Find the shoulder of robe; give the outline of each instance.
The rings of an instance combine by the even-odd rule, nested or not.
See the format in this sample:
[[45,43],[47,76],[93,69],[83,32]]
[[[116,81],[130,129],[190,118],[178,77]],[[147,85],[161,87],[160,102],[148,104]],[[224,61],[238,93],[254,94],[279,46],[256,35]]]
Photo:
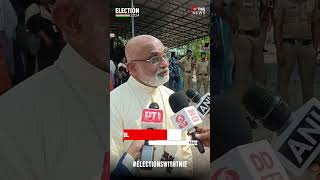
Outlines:
[[117,87],[110,92],[110,101],[112,101],[111,103],[116,101],[116,103],[119,103],[127,100],[124,98],[127,98],[126,95],[129,94],[130,89],[129,88],[127,84],[128,83],[125,83]]
[[35,106],[46,106],[46,101],[51,98],[57,98],[63,87],[63,82],[61,78],[58,74],[56,70],[50,67],[38,73],[26,80],[16,86],[0,97],[0,115],[8,111],[15,111],[15,113],[19,113],[21,109],[31,109]]

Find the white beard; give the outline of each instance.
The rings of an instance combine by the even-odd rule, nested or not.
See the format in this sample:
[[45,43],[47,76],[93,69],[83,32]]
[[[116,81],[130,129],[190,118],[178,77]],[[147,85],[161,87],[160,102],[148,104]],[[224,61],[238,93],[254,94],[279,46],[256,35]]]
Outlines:
[[139,73],[141,76],[140,78],[142,82],[149,86],[151,86],[155,87],[160,86],[164,84],[169,81],[169,73],[165,76],[159,76],[160,73],[164,71],[164,69],[158,68],[156,75],[153,77],[148,77],[139,66]]

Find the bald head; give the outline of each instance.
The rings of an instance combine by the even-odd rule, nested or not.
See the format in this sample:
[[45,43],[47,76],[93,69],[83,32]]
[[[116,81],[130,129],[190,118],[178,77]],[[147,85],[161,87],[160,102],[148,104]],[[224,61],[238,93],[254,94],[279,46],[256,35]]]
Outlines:
[[[128,64],[127,66],[128,70],[132,76],[138,81],[145,85],[155,87],[163,84],[168,81],[169,77],[168,68],[169,65],[168,60],[166,57],[166,49],[160,40],[152,36],[148,35],[140,35],[135,37],[128,41],[125,48],[125,52]],[[160,62],[156,64],[152,64],[148,60],[157,58]]]
[[163,48],[163,46],[162,42],[158,39],[150,35],[139,35],[129,40],[125,48],[125,52],[128,64],[129,62],[130,64],[131,60],[140,60],[145,59],[147,60],[152,52],[158,51],[159,49]]

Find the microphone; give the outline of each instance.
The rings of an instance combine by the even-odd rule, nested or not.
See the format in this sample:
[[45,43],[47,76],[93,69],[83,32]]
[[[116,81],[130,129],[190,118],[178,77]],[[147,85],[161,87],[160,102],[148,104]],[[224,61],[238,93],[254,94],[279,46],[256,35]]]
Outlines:
[[[163,127],[163,111],[159,109],[159,105],[157,103],[153,102],[149,105],[149,108],[143,110],[141,121],[141,127],[144,129],[162,129]],[[141,150],[141,161],[153,161],[154,157],[154,150],[155,150],[153,145],[149,145],[149,140],[146,140]],[[141,167],[141,168],[150,170],[153,168],[151,167]]]
[[276,156],[269,143],[265,140],[256,142],[244,145],[238,146],[216,160],[212,164],[213,170],[211,175],[211,179],[214,180],[230,179],[235,180],[271,180],[273,179],[290,180],[285,170]]
[[148,109],[144,109],[142,113],[141,122],[141,128],[144,129],[163,129],[163,123],[164,125],[163,118],[163,110],[160,110],[158,104],[154,102],[153,102],[149,105]]
[[276,158],[275,154],[267,141],[263,141],[251,143],[253,139],[251,130],[248,122],[243,115],[241,105],[235,102],[230,97],[224,96],[216,96],[213,105],[214,107],[212,115],[214,120],[212,123],[213,130],[212,131],[214,134],[211,139],[211,145],[215,148],[210,149],[211,155],[210,154],[213,170],[211,176],[211,180],[217,180],[228,179],[239,180],[276,179],[289,180],[287,175],[279,160]]
[[188,89],[186,92],[187,97],[190,99],[191,99],[192,102],[197,103],[196,108],[200,116],[203,117],[210,112],[210,93],[206,93],[205,95],[201,97],[201,96],[196,90],[192,89]]
[[192,140],[196,140],[197,141],[197,145],[196,146],[201,154],[205,152],[205,150],[200,140],[195,137],[195,133],[196,131],[195,126],[196,126],[202,123],[202,121],[194,106],[189,106],[189,104],[187,98],[183,92],[177,92],[172,94],[169,98],[170,107],[175,114],[171,118],[172,121],[176,128],[180,129],[182,132],[187,131],[192,136]]
[[312,98],[295,112],[291,112],[287,103],[281,97],[273,96],[272,93],[261,87],[252,87],[243,95],[243,102],[249,113],[258,118],[260,118],[263,126],[268,129],[277,133],[278,137],[273,146],[279,158],[286,168],[294,174],[294,175],[299,176],[304,173],[313,161],[320,162],[320,158],[319,154],[320,150],[320,102],[317,98]]

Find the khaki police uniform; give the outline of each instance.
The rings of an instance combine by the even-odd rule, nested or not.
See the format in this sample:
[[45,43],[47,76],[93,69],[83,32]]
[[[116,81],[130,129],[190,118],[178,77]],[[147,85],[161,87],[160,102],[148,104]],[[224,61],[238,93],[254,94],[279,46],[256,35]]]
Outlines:
[[283,0],[277,2],[275,9],[275,18],[279,20],[283,19],[282,23],[283,28],[282,37],[282,49],[278,49],[278,51],[283,51],[285,62],[284,64],[279,66],[278,72],[278,76],[279,90],[281,96],[288,99],[288,86],[291,74],[294,68],[295,63],[297,62],[299,67],[299,73],[301,78],[301,82],[303,95],[303,101],[305,102],[313,96],[313,87],[315,72],[316,50],[313,46],[312,33],[312,24],[313,20],[312,16],[320,17],[319,16],[318,4],[317,0]]
[[208,87],[209,81],[209,61],[201,60],[199,62],[198,60],[196,65],[197,71],[197,89],[199,93],[200,91],[202,83],[204,87],[204,93],[208,92],[209,91]]
[[263,51],[264,44],[266,37],[267,27],[267,23],[262,23],[260,19],[260,5],[261,0],[232,0],[228,5],[232,14],[238,23],[238,29],[234,29],[233,43],[235,62],[235,81],[234,88],[238,97],[241,97],[245,90],[248,88],[250,79],[250,72],[252,72],[252,80],[259,82],[264,84],[266,76],[262,51]]
[[193,70],[192,63],[192,57],[188,58],[186,55],[185,57],[181,58],[179,62],[183,64],[184,68],[184,90],[188,90],[190,87],[190,85],[192,81]]

